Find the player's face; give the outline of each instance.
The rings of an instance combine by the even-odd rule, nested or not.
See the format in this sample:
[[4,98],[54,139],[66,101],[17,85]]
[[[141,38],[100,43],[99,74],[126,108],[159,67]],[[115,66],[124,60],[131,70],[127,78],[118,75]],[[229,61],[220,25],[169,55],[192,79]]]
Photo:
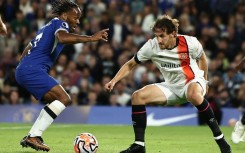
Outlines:
[[79,20],[82,14],[80,8],[73,8],[71,11],[67,12],[68,17],[66,22],[69,24],[70,30],[72,32],[76,31],[75,30],[75,29],[80,22]]
[[154,33],[156,38],[157,38],[160,49],[166,49],[171,48],[172,44],[172,39],[174,38],[174,34],[173,33],[167,34],[166,30],[158,29],[156,29]]

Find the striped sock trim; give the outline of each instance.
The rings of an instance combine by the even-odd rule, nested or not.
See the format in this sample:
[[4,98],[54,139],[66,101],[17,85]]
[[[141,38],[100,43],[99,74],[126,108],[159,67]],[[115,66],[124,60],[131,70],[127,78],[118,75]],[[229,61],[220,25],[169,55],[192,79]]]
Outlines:
[[145,146],[145,143],[140,141],[136,141],[133,143],[143,146]]
[[143,111],[139,112],[132,112],[132,114],[141,114],[146,113],[146,111]]
[[57,100],[54,101],[49,105],[48,106],[57,116],[66,108],[64,104]]
[[219,136],[213,138],[216,140],[218,140],[223,138],[225,136],[222,134]]
[[44,109],[54,120],[57,116],[48,106],[45,106]]
[[203,112],[207,110],[209,107],[210,105],[209,102],[205,109],[201,110],[199,110],[199,112]]

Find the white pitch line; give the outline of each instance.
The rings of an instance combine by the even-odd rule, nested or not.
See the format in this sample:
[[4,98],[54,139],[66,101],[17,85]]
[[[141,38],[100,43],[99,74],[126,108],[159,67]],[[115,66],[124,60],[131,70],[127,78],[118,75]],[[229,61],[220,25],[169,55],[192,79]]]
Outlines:
[[[32,127],[30,126],[15,126],[13,127],[0,127],[0,130],[15,130],[28,129]],[[74,125],[53,125],[55,126],[51,126],[51,128],[63,128],[74,127]]]
[[[74,127],[78,127],[80,126],[88,128],[88,127],[101,126],[120,126],[118,127],[123,126],[129,126],[131,125],[126,125],[114,124],[110,125],[106,124],[78,124],[64,125],[54,124],[53,126],[52,124],[50,128],[65,128]],[[29,129],[31,128],[31,124],[30,126],[19,126],[5,127],[0,127],[0,130],[18,130],[25,129]],[[1,126],[1,123],[0,125]]]

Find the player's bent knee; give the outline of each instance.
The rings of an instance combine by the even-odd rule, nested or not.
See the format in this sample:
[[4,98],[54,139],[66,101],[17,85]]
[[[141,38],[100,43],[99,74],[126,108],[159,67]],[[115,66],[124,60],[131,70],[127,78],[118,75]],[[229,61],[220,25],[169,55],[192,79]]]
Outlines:
[[187,94],[187,100],[195,104],[198,103],[202,102],[203,100],[203,96],[202,95],[198,93],[193,92],[189,94]]
[[67,96],[64,98],[58,100],[60,101],[66,106],[67,106],[71,105],[72,101],[70,97],[71,96]]
[[144,95],[141,91],[137,91],[133,93],[132,98],[132,105],[145,105],[146,101],[146,97]]

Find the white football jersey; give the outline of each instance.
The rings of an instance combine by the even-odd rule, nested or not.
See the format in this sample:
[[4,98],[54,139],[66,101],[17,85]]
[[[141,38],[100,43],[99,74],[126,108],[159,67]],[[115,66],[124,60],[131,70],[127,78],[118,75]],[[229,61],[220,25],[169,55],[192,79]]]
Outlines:
[[143,62],[149,60],[151,60],[158,68],[161,72],[165,80],[165,82],[169,83],[171,85],[185,85],[191,80],[197,77],[203,77],[204,75],[204,71],[199,69],[196,60],[200,58],[203,52],[203,50],[202,46],[196,37],[189,36],[183,35],[178,35],[177,44],[178,45],[174,48],[169,50],[165,49],[163,50],[159,48],[159,46],[158,42],[156,38],[150,39],[149,39],[137,53],[135,57],[136,62]]

